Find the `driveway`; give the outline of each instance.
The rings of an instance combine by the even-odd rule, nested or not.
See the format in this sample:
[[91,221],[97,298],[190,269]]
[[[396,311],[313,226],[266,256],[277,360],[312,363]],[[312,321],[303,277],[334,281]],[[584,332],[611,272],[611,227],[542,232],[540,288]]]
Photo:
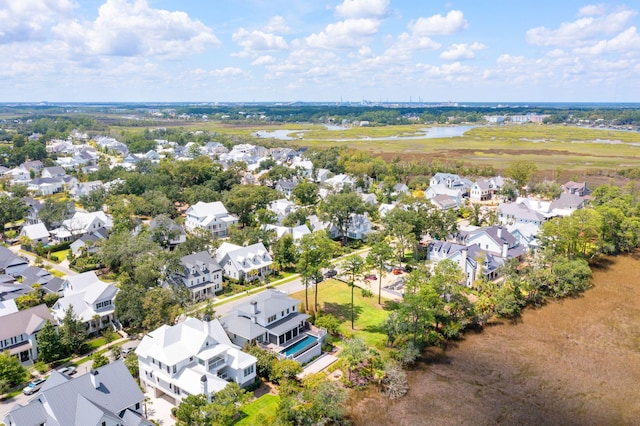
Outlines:
[[151,391],[144,392],[145,400],[144,407],[146,411],[146,417],[147,419],[156,421],[160,426],[174,426],[176,421],[171,418],[171,409],[175,406],[167,399],[169,398],[161,397],[157,398],[153,396]]

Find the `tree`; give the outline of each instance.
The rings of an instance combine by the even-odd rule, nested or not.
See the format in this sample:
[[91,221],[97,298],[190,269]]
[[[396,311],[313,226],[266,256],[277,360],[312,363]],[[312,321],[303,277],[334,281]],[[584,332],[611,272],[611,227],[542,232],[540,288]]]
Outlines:
[[409,388],[406,374],[400,365],[392,362],[387,364],[385,371],[385,376],[382,383],[383,385],[383,392],[389,399],[397,399],[407,394]]
[[286,381],[291,381],[296,379],[297,374],[302,373],[302,366],[297,362],[293,360],[289,359],[279,359],[274,362],[271,368],[270,380],[277,384],[280,384]]
[[132,351],[125,357],[124,362],[125,365],[129,371],[130,374],[136,379],[139,375],[139,368],[138,357],[136,353]]
[[338,229],[338,233],[345,245],[348,235],[348,228],[352,215],[364,213],[365,207],[361,198],[354,192],[344,192],[346,193],[331,194],[319,205],[321,215],[324,219],[332,224]]
[[102,354],[97,353],[92,356],[92,368],[95,369],[99,368],[105,365],[109,364],[109,359],[103,354]]
[[38,334],[37,338],[38,344],[38,358],[47,363],[58,360],[64,355],[63,350],[64,349],[56,327],[49,321],[47,321]]
[[394,239],[394,242],[396,247],[398,260],[401,261],[405,256],[405,251],[415,243],[413,219],[412,217],[416,213],[400,208],[395,208],[385,215],[383,221],[387,234]]
[[147,291],[142,303],[143,311],[146,313],[142,324],[145,329],[152,330],[164,324],[173,324],[178,314],[179,306],[175,299],[175,295],[172,288],[162,287],[156,287]]
[[336,382],[328,380],[321,375],[311,375],[304,378],[301,388],[295,388],[288,394],[281,392],[281,401],[276,414],[276,424],[283,425],[334,425],[343,424],[344,406],[346,395],[344,388]]
[[86,338],[86,330],[85,326],[77,317],[74,311],[73,306],[69,306],[66,312],[59,330],[61,337],[61,341],[64,347],[71,353],[77,354],[81,352],[82,347]]
[[365,360],[367,353],[367,348],[364,341],[358,337],[353,337],[355,338],[346,339],[343,344],[343,349],[341,356],[347,366],[349,379],[350,381],[352,372],[359,364]]
[[318,200],[319,189],[318,185],[312,182],[305,180],[297,185],[293,190],[293,195],[298,204],[305,206],[312,206],[316,204]]
[[382,235],[377,235],[373,237],[373,243],[366,259],[366,263],[372,267],[375,268],[378,274],[379,278],[378,304],[381,304],[381,285],[382,277],[387,273],[386,268],[387,262],[393,258],[393,249]]
[[72,215],[74,209],[73,205],[66,201],[56,201],[48,198],[38,213],[38,217],[45,225],[50,230],[54,224],[61,224],[66,219]]
[[0,378],[6,381],[6,386],[11,387],[15,386],[25,381],[29,375],[28,371],[21,365],[17,357],[10,354],[8,350],[0,353]]
[[122,324],[135,330],[141,329],[145,317],[144,312],[143,303],[146,293],[146,289],[140,284],[128,282],[130,283],[124,283],[120,286],[120,290],[116,295],[115,304],[115,315]]
[[354,329],[354,292],[356,279],[361,275],[364,269],[365,261],[361,256],[356,254],[352,254],[345,259],[342,263],[342,267],[344,271],[349,277],[348,285],[351,287],[351,328]]
[[538,169],[535,163],[525,160],[519,160],[514,162],[506,169],[504,174],[515,182],[516,187],[520,190],[530,183],[533,176],[534,176]]
[[23,219],[27,212],[27,206],[21,199],[4,194],[0,194],[0,234],[4,237],[5,225],[8,223],[17,221]]
[[266,208],[271,202],[278,198],[278,192],[274,189],[263,186],[243,185],[237,185],[226,196],[225,204],[230,213],[237,215],[242,226],[247,226],[253,222],[253,213],[257,210]]
[[329,262],[337,248],[335,243],[327,236],[326,232],[316,232],[302,236],[299,246],[299,255],[297,269],[301,275],[305,286],[305,310],[309,311],[308,298],[308,288],[312,280],[316,287],[315,292],[314,311],[318,312],[317,294],[318,296],[317,285],[321,276],[321,269],[330,266]]
[[285,270],[291,268],[292,265],[295,265],[297,258],[297,250],[292,236],[288,233],[285,233],[272,247],[272,251],[274,256],[274,260],[279,266],[281,270]]
[[210,404],[208,405],[207,410],[214,425],[232,425],[235,419],[242,409],[249,401],[253,396],[235,382],[230,382],[221,390],[212,395]]
[[177,409],[175,414],[177,421],[176,426],[205,426],[211,424],[211,420],[208,414],[207,406],[208,404],[207,397],[203,394],[196,395],[190,395],[183,399]]

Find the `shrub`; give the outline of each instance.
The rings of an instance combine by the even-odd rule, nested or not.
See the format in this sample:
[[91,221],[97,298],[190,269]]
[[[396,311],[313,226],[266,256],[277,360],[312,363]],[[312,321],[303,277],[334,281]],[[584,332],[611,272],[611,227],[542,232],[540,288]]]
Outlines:
[[49,369],[49,368],[48,364],[43,361],[36,361],[38,362],[34,363],[34,367],[38,373],[43,374],[45,374]]

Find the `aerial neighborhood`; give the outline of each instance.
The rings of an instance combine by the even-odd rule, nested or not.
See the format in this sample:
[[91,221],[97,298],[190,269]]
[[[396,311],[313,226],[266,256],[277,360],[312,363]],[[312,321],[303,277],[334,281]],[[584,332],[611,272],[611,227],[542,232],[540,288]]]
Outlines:
[[[219,406],[234,397],[233,421],[251,398],[251,393],[268,382],[280,389],[295,385],[303,399],[290,404],[312,404],[306,377],[320,373],[331,405],[340,407],[345,389],[375,383],[392,399],[406,394],[405,368],[413,363],[421,350],[459,336],[468,325],[482,326],[490,317],[515,318],[526,304],[538,304],[543,297],[563,297],[583,290],[589,277],[579,256],[627,250],[622,240],[609,241],[584,223],[597,220],[590,210],[604,198],[619,196],[612,187],[594,193],[585,181],[548,180],[536,175],[536,165],[518,160],[499,172],[487,167],[385,161],[369,154],[338,147],[311,149],[257,136],[238,140],[212,132],[146,128],[143,136],[124,137],[70,127],[67,137],[46,139],[38,155],[0,169],[3,243],[0,249],[0,345],[6,363],[15,362],[22,373],[0,382],[2,392],[22,391],[28,397],[4,413],[4,423],[13,426],[37,424],[152,424],[144,396],[169,402],[172,422],[188,424],[186,413],[198,404],[214,407],[211,416],[225,425]],[[545,268],[547,277],[521,291],[514,281]],[[381,315],[374,333],[358,322]],[[575,271],[571,280],[553,268],[561,264]],[[432,321],[424,307],[440,311],[440,320]],[[391,313],[380,308],[391,301],[399,308]],[[567,234],[581,222],[584,226],[580,232]],[[345,296],[339,303],[326,298]],[[429,300],[426,288],[438,297]]]

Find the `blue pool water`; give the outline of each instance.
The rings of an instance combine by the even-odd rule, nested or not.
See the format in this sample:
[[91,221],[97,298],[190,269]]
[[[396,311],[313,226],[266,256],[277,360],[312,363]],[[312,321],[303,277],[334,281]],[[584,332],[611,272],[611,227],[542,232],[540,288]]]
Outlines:
[[294,354],[297,352],[310,346],[318,340],[315,337],[308,335],[306,337],[295,344],[281,351],[281,353],[287,356]]

